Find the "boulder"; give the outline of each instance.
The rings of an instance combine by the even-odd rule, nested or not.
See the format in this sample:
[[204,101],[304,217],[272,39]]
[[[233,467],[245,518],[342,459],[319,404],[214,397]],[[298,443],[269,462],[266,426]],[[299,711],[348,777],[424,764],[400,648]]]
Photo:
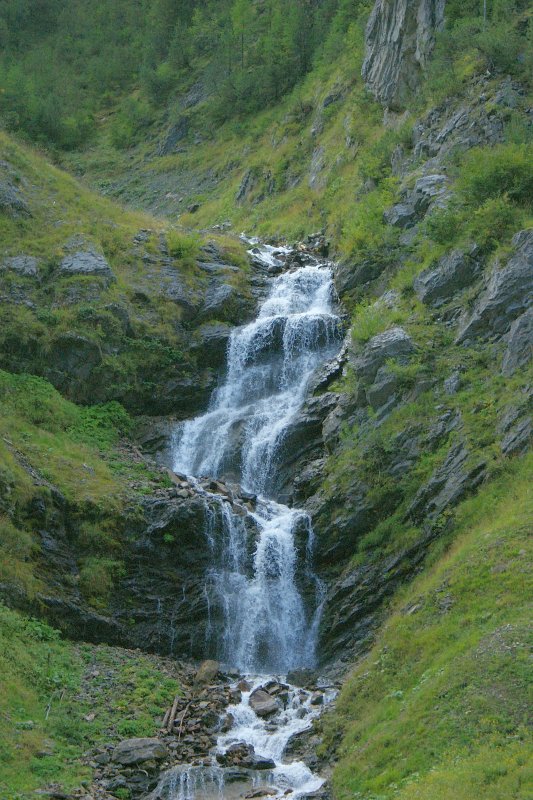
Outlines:
[[0,270],[8,270],[16,273],[20,276],[34,278],[38,276],[38,259],[34,257],[25,255],[18,256],[7,258],[0,265]]
[[533,301],[533,229],[522,231],[514,236],[512,241],[515,251],[503,268],[496,264],[489,278],[485,289],[476,302],[474,310],[462,324],[456,339],[457,344],[480,337],[500,336],[509,331],[513,321],[530,307]]
[[250,706],[257,716],[262,717],[269,716],[276,713],[281,709],[281,705],[279,701],[261,688],[257,688],[250,696],[249,703]]
[[374,381],[372,385],[367,389],[366,394],[368,401],[374,410],[380,409],[391,401],[395,397],[398,386],[398,377],[385,365],[379,368]]
[[200,666],[195,675],[195,684],[212,684],[217,678],[219,671],[219,662],[212,660],[205,660]]
[[113,752],[113,761],[125,766],[132,765],[154,760],[162,760],[168,756],[168,749],[158,738],[134,738],[121,741],[115,748]]
[[64,257],[59,266],[59,273],[65,276],[82,275],[89,275],[103,278],[109,281],[114,281],[115,277],[108,262],[103,255],[89,250],[75,252]]
[[474,244],[468,251],[454,250],[446,254],[433,265],[419,274],[415,279],[413,284],[415,292],[421,301],[429,305],[438,306],[446,302],[455,294],[462,289],[468,286],[478,277],[482,270],[482,263],[477,259],[478,249]]
[[532,307],[514,321],[506,338],[507,345],[504,354],[502,364],[502,374],[507,377],[511,376],[519,369],[526,366],[531,360],[533,356],[533,307]]
[[444,20],[444,0],[376,0],[365,30],[365,57],[362,69],[362,75],[368,88],[377,100],[387,108],[401,111],[409,95],[417,86],[434,46],[435,40],[435,32],[441,28]]
[[400,327],[393,327],[375,336],[367,343],[361,355],[355,358],[353,365],[358,378],[367,386],[374,382],[379,369],[390,359],[406,364],[415,349],[412,338]]

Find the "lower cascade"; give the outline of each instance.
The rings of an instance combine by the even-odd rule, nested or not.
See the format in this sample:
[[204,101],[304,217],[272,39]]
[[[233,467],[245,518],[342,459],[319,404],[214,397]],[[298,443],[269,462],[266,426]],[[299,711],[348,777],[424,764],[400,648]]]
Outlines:
[[[219,735],[211,765],[176,767],[164,776],[154,796],[166,800],[193,800],[197,798],[274,795],[301,796],[318,790],[323,782],[301,761],[283,762],[288,739],[309,728],[320,707],[313,693],[284,682],[289,671],[316,666],[316,641],[323,589],[311,566],[313,530],[307,513],[278,502],[277,474],[285,436],[304,402],[312,373],[339,351],[341,324],[335,310],[331,267],[306,254],[299,260],[305,264],[272,277],[270,289],[254,321],[233,330],[228,346],[226,378],[213,395],[208,412],[184,423],[176,433],[173,458],[174,470],[192,478],[211,477],[216,508],[208,516],[205,533],[211,553],[211,565],[206,576],[205,589],[210,615],[206,651],[245,677],[240,703],[230,707],[233,723],[228,731]],[[280,272],[290,249],[253,245],[253,257],[270,273]],[[240,515],[222,491],[217,491],[216,478],[238,482],[240,495],[250,502]],[[236,770],[232,754],[240,754],[238,764],[251,764]],[[327,691],[320,694],[320,703],[329,699]]]

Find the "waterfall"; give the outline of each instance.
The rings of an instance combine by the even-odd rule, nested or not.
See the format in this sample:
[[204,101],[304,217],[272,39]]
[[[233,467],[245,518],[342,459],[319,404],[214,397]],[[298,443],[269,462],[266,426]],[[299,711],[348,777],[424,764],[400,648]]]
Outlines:
[[[320,584],[309,571],[309,547],[301,546],[302,536],[309,540],[312,530],[307,513],[275,502],[280,451],[286,434],[304,402],[312,373],[339,349],[340,321],[333,308],[332,269],[307,255],[305,265],[272,278],[270,290],[254,321],[233,330],[228,345],[226,378],[213,395],[207,412],[181,425],[174,448],[174,469],[187,475],[237,479],[245,491],[257,496],[256,510],[250,513],[258,532],[256,542],[250,542],[250,529],[222,496],[218,502],[219,520],[209,520],[206,532],[212,552],[212,565],[206,580],[210,608],[218,607],[224,622],[218,640],[218,657],[245,672],[286,672],[293,668],[314,665],[317,611],[320,601]],[[269,266],[275,263],[273,248],[264,247],[253,250]],[[306,576],[313,592],[311,602],[305,602],[300,585]]]

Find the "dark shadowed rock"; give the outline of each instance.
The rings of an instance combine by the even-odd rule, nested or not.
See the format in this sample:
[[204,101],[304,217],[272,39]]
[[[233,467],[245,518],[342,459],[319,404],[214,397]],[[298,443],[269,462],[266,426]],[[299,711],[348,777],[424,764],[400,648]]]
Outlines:
[[512,375],[519,369],[527,365],[531,360],[533,356],[533,308],[531,308],[514,321],[506,338],[507,344],[502,363],[502,374],[509,378]]
[[231,332],[231,327],[224,323],[205,323],[198,328],[195,332],[195,337],[197,344],[192,350],[197,352],[200,363],[207,366],[218,367],[223,365],[225,361],[228,344]]
[[362,69],[362,75],[370,91],[385,107],[397,110],[403,107],[411,91],[415,89],[426,66],[434,46],[436,31],[442,26],[444,19],[444,0],[376,0],[366,28],[365,37],[365,58]]
[[115,277],[108,262],[102,254],[88,250],[86,251],[80,251],[67,255],[61,262],[59,266],[59,272],[65,276],[82,275],[88,275],[101,277],[109,281],[115,280]]
[[434,265],[420,273],[415,279],[413,285],[416,293],[423,302],[429,305],[438,306],[450,299],[455,293],[468,286],[476,279],[482,270],[482,263],[477,259],[478,249],[475,244],[469,251],[454,250],[444,256]]
[[484,338],[494,335],[502,335],[508,331],[513,321],[529,307],[533,300],[533,230],[525,230],[515,235],[512,242],[516,250],[503,268],[496,264],[488,280],[487,286],[478,299],[473,312],[461,326],[456,342],[460,343],[479,337]]

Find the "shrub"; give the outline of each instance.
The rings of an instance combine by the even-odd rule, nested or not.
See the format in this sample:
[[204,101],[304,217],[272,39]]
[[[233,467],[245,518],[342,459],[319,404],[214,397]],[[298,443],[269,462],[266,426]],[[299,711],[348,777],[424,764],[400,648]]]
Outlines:
[[183,234],[175,230],[169,230],[167,233],[167,245],[170,255],[179,259],[193,258],[199,253],[199,239],[195,236]]
[[467,203],[479,205],[492,198],[507,196],[511,202],[530,205],[533,198],[533,145],[508,143],[491,148],[476,148],[465,154],[457,184]]

